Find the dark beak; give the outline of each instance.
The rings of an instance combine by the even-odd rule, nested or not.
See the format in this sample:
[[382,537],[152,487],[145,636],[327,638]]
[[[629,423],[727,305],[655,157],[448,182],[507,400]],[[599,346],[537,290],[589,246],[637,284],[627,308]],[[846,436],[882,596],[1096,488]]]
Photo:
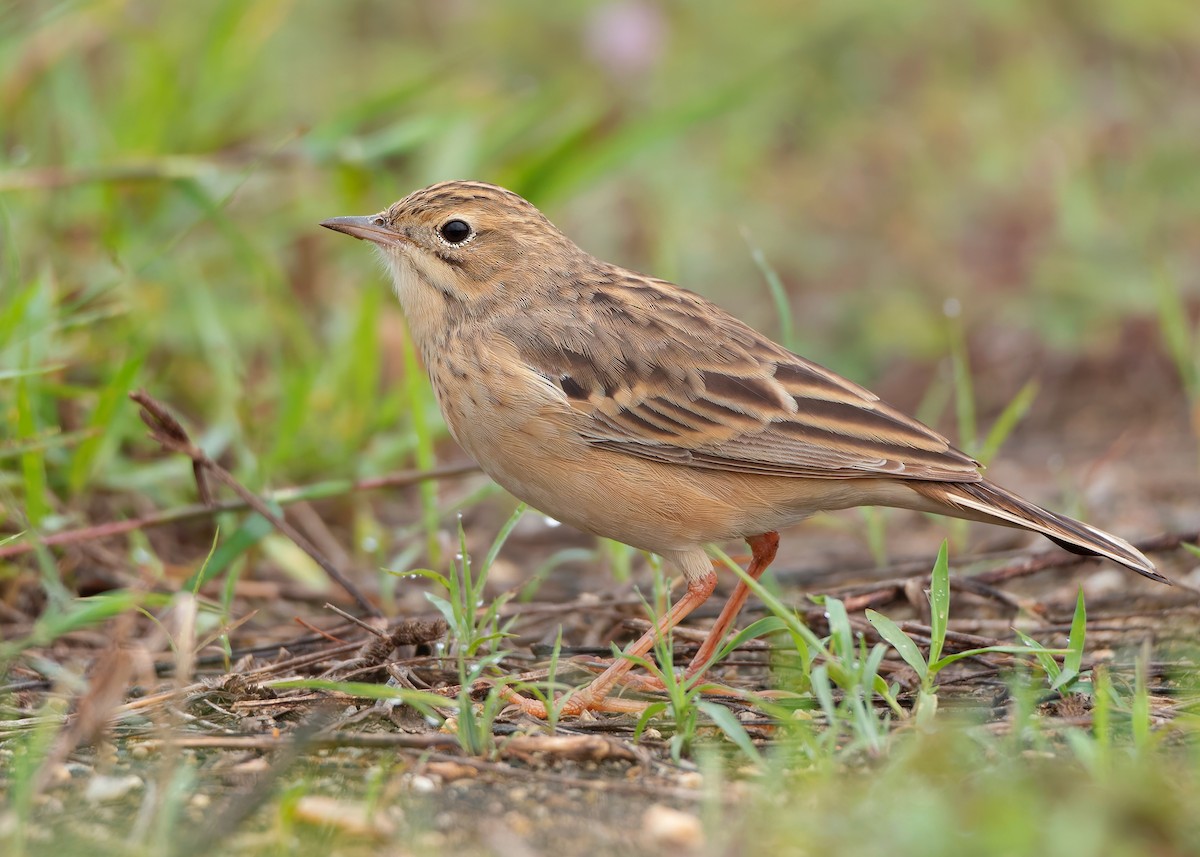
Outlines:
[[369,216],[349,216],[337,217],[324,221],[320,225],[326,228],[381,245],[390,244],[396,244],[406,240],[403,236],[389,227],[384,219],[376,214]]

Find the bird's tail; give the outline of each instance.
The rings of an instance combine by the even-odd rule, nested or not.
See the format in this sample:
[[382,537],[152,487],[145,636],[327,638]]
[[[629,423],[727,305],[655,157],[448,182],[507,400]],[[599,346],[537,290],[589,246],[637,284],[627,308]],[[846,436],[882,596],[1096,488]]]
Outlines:
[[1030,530],[1044,535],[1065,549],[1074,553],[1104,557],[1153,580],[1169,584],[1169,580],[1158,573],[1150,560],[1126,541],[1082,522],[1044,509],[988,481],[961,483],[912,481],[908,486],[936,504],[956,510],[950,513],[961,517]]

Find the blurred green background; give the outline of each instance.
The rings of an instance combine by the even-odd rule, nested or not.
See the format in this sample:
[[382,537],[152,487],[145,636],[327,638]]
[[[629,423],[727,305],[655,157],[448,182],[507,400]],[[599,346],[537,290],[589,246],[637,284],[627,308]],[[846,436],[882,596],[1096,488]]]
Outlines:
[[[187,462],[130,462],[143,431],[124,392],[141,385],[208,429],[203,441],[255,485],[386,471],[431,456],[417,430],[438,420],[406,345],[400,315],[366,249],[316,227],[326,216],[377,211],[417,187],[450,177],[494,180],[527,196],[589,251],[688,285],[813,358],[870,385],[893,366],[943,361],[955,326],[971,341],[1035,342],[1053,352],[1104,351],[1131,321],[1147,324],[1195,389],[1191,312],[1200,277],[1200,17],[1193,2],[897,2],[469,2],[423,3],[272,0],[184,3],[23,1],[0,9],[0,480],[5,530],[78,524],[93,496],[131,490],[157,504],[191,497]],[[755,254],[787,293],[773,298]]]

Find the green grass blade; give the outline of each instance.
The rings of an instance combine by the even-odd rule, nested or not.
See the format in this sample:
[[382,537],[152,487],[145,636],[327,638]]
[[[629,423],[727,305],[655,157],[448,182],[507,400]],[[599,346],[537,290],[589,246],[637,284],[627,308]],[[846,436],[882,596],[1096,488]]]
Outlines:
[[790,634],[802,641],[809,649],[803,653],[807,664],[810,652],[826,652],[825,645],[817,635],[800,620],[799,616],[785,605],[759,581],[751,578],[739,564],[735,562],[724,552],[714,548],[713,553],[735,574],[744,582],[752,593],[763,602],[770,612],[783,622]]
[[1037,396],[1040,387],[1036,381],[1032,380],[1023,386],[1009,402],[991,427],[975,457],[985,465],[992,461],[1007,438],[1028,412]]
[[893,646],[907,664],[914,669],[923,680],[928,676],[928,666],[922,655],[918,646],[894,621],[870,608],[865,611],[868,622],[873,626],[883,639]]
[[343,682],[320,679],[288,679],[284,680],[264,682],[266,686],[278,689],[308,689],[328,691],[365,699],[389,701],[395,700],[414,707],[423,714],[436,716],[436,709],[441,708],[457,709],[461,706],[459,700],[433,693],[394,685],[359,682]]
[[752,762],[759,765],[763,763],[762,755],[752,742],[744,726],[728,708],[717,703],[699,699],[695,704],[698,709],[707,716],[744,755]]
[[257,514],[252,514],[229,537],[210,553],[204,565],[183,584],[182,588],[187,591],[195,591],[224,572],[235,559],[257,544],[273,530],[273,525],[265,518]]
[[165,602],[165,598],[128,590],[115,590],[106,594],[74,599],[61,608],[48,609],[34,624],[29,634],[24,637],[0,644],[0,668],[5,667],[8,660],[28,648],[46,646],[66,634],[99,625],[113,618],[148,602]]
[[1037,660],[1044,671],[1052,680],[1057,678],[1061,670],[1059,665],[1049,650],[1018,629],[1015,633],[1022,641]]
[[1051,690],[1057,690],[1078,676],[1081,670],[1086,638],[1086,610],[1083,590],[1080,586],[1069,636],[1067,650],[1061,671],[1051,684]]
[[977,648],[962,651],[947,655],[930,664],[930,672],[933,676],[942,669],[960,660],[990,654],[1034,655],[1045,669],[1048,664],[1052,665],[1056,675],[1059,667],[1053,658],[1053,654],[1063,654],[1068,650],[1047,649],[1029,640],[1032,645],[1022,646],[1002,645]]
[[826,613],[826,617],[829,625],[832,649],[841,659],[852,660],[855,656],[854,631],[849,621],[843,602],[837,598],[826,596],[821,599]]
[[950,593],[948,559],[948,543],[943,539],[932,571],[931,588],[929,596],[931,608],[931,638],[929,656],[929,663],[932,664],[939,660],[944,644],[947,630],[950,607]]
[[79,493],[93,473],[103,448],[115,446],[117,422],[115,418],[119,408],[128,405],[128,393],[134,387],[144,359],[143,354],[138,354],[122,362],[101,391],[97,404],[88,420],[88,429],[94,433],[79,445],[71,459],[68,475],[68,485],[72,495]]
[[787,630],[787,624],[777,616],[767,616],[754,622],[724,642],[713,659],[713,663],[719,662],[746,642],[757,638]]
[[799,350],[799,344],[796,340],[792,311],[789,297],[780,276],[771,265],[761,247],[754,242],[748,229],[742,228],[741,234],[750,251],[753,262],[763,276],[772,300],[779,326],[779,342],[789,349],[795,351]]
[[1189,321],[1190,315],[1180,290],[1172,279],[1163,271],[1154,279],[1158,306],[1159,324],[1163,340],[1189,396],[1194,400],[1200,396],[1200,362]]
[[[44,450],[37,444],[27,447],[20,457],[24,484],[25,515],[29,522],[36,530],[52,510],[48,489]],[[16,416],[18,437],[28,440],[36,439],[38,428],[30,386],[31,380],[23,377],[16,381],[17,403]]]
[[963,323],[957,311],[949,320],[950,351],[959,444],[970,453],[974,453],[978,447],[977,417],[975,396]]
[[529,507],[523,502],[517,504],[516,508],[496,535],[486,555],[482,566],[481,575],[485,575],[491,568],[501,549]]

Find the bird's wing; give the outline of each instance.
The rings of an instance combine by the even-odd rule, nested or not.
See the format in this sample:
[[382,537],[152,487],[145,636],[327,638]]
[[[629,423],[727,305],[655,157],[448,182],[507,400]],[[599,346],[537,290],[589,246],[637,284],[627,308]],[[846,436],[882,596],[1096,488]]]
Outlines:
[[788,477],[837,478],[888,476],[904,479],[969,482],[981,480],[978,463],[954,447],[937,432],[883,403],[871,392],[781,347],[699,296],[664,282],[616,269],[598,283],[581,284],[553,311],[573,315],[575,323],[558,318],[543,324],[500,325],[496,330],[513,344],[522,361],[560,389],[575,414],[582,438],[596,446],[652,460],[698,468]]

